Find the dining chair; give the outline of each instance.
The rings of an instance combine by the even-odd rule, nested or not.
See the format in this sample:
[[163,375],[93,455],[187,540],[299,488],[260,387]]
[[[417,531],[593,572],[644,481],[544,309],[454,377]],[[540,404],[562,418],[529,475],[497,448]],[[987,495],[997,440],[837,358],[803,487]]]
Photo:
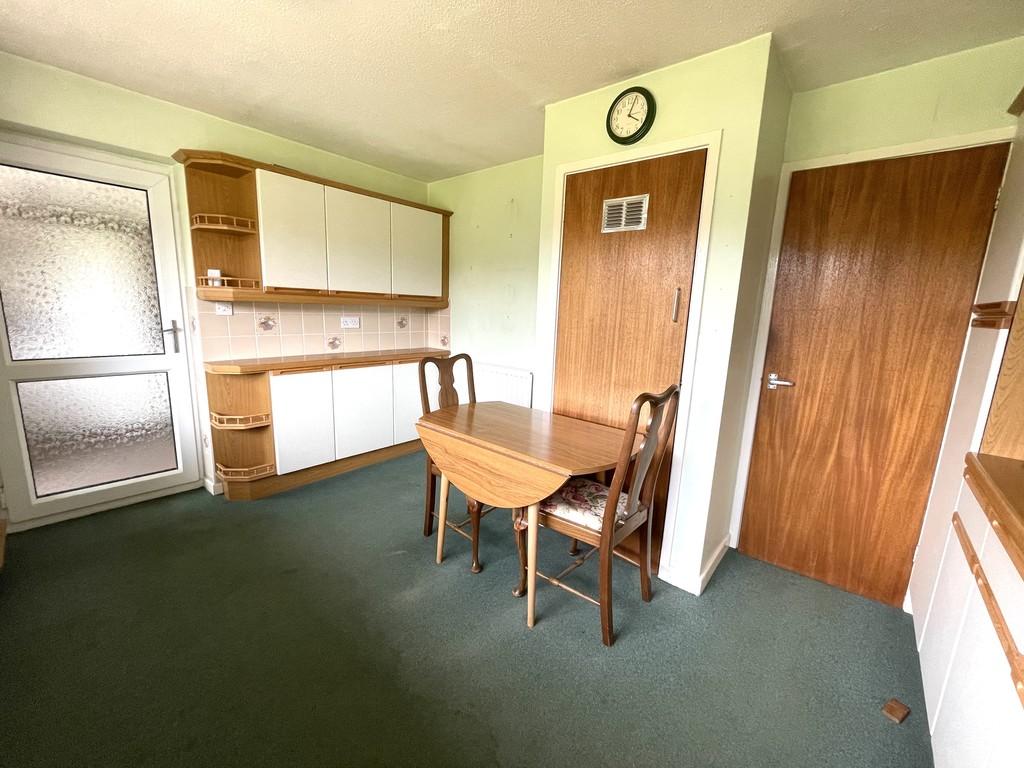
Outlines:
[[[571,539],[592,547],[554,577],[538,572],[537,576],[599,607],[603,642],[607,647],[614,643],[612,609],[612,565],[616,546],[639,529],[639,561],[641,596],[644,602],[651,601],[651,550],[652,506],[659,473],[673,429],[678,402],[678,386],[672,385],[660,394],[644,393],[635,398],[630,411],[617,463],[609,486],[585,477],[571,477],[559,490],[540,503],[538,523]],[[597,551],[599,558],[599,595],[597,599],[563,583],[564,577],[585,563]],[[526,591],[526,549],[527,524],[525,510],[516,510],[515,525],[520,564],[520,582],[514,594],[521,597]],[[637,434],[642,436],[642,445],[635,449]]]
[[[436,369],[439,388],[437,398],[437,408],[443,408],[460,404],[459,394],[455,385],[455,365],[460,360],[465,362],[468,403],[476,404],[476,395],[472,361],[469,355],[463,353],[446,358],[438,357],[426,357],[420,360],[418,370],[422,411],[425,416],[432,411],[428,388],[427,365],[433,365]],[[479,540],[480,520],[494,508],[484,506],[474,499],[467,497],[468,518],[460,522],[447,522],[445,527],[468,539],[471,543],[472,555],[471,570],[474,574],[483,570],[479,557]],[[433,521],[437,515],[436,508],[437,482],[441,472],[428,455],[426,459],[426,494],[424,511],[423,534],[427,538],[433,534]],[[470,534],[464,530],[467,524],[471,526]],[[439,537],[444,534],[439,530]]]

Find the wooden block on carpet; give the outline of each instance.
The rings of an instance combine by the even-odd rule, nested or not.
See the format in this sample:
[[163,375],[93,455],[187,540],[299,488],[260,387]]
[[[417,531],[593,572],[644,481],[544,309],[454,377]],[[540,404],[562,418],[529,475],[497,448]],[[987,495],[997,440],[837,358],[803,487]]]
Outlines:
[[911,712],[910,708],[897,699],[892,698],[882,707],[882,711],[889,719],[898,724],[902,723]]

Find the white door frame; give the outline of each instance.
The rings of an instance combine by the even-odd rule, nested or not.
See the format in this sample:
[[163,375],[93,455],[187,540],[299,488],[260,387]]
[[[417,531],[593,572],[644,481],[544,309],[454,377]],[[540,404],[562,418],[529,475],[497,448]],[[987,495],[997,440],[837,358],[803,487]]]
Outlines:
[[[180,325],[181,365],[177,367],[187,386],[178,391],[170,390],[171,405],[181,433],[175,437],[178,469],[156,474],[144,480],[124,480],[102,485],[97,489],[86,489],[46,497],[36,502],[32,488],[28,458],[21,437],[21,418],[17,408],[0,407],[0,426],[13,432],[21,453],[21,471],[9,471],[0,481],[9,505],[16,499],[29,499],[31,504],[45,504],[48,509],[44,516],[10,520],[9,531],[14,532],[201,486],[199,428],[193,365],[192,338],[187,318],[184,289],[186,285],[173,172],[173,165],[4,130],[0,130],[0,152],[4,161],[28,169],[62,174],[145,189],[148,193],[150,208],[161,212],[151,217],[154,233],[154,247],[159,249],[163,243],[163,270],[157,262],[162,320],[176,319]],[[46,369],[46,378],[62,378],[67,376],[67,360],[31,361],[32,366]],[[136,368],[118,363],[119,358],[108,358],[102,376]],[[0,352],[6,359],[8,366],[21,364],[12,361],[5,334],[0,334]],[[78,506],[86,493],[92,501],[84,506]],[[131,495],[123,496],[125,485],[133,485]],[[12,382],[10,397],[17,398]],[[168,485],[170,477],[179,481]]]
[[555,170],[554,214],[552,229],[552,258],[549,279],[550,291],[547,296],[538,296],[538,303],[547,302],[556,309],[538,322],[537,336],[548,339],[550,355],[537,361],[533,407],[549,410],[553,409],[554,368],[557,351],[557,329],[566,177],[570,175],[675,154],[706,149],[707,152],[687,320],[687,327],[680,378],[680,390],[663,543],[659,568],[659,578],[683,589],[699,593],[700,588],[669,568],[678,541],[673,532],[682,513],[679,509],[681,479],[695,375],[695,365],[718,171],[722,132],[718,130],[622,151],[558,165]]
[[[964,148],[1014,140],[1016,126],[1001,128],[872,149],[844,154],[783,163],[773,224],[769,256],[756,339],[736,479],[730,526],[730,547],[738,546],[752,453],[759,401],[762,390],[762,378],[772,311],[778,263],[792,175],[797,171],[883,159],[909,156]],[[982,267],[983,273],[987,265],[983,261]]]

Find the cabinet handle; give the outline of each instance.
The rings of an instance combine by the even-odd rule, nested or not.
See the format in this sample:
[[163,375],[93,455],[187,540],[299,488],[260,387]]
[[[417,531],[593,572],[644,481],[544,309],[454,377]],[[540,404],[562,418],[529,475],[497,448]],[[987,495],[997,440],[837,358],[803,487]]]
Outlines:
[[682,291],[680,287],[676,287],[672,313],[672,322],[677,323],[679,319],[679,314],[681,302],[681,295]]

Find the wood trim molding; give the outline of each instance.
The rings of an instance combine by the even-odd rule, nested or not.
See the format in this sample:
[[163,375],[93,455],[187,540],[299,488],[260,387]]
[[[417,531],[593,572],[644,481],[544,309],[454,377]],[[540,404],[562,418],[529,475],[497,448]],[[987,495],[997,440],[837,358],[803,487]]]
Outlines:
[[237,177],[258,169],[269,171],[321,184],[343,190],[440,214],[446,217],[453,215],[452,211],[373,191],[295,170],[280,165],[265,163],[223,152],[192,149],[180,149],[172,155],[173,159],[186,166],[194,165],[203,169]]
[[415,362],[425,357],[449,357],[450,351],[446,349],[420,348],[396,350],[384,350],[377,352],[322,354],[303,356],[291,356],[213,361],[204,363],[204,368],[209,374],[238,375],[269,372],[273,374],[294,373],[321,370],[328,370],[339,367],[364,367],[390,363]]
[[235,481],[224,479],[223,485],[225,497],[230,501],[255,500],[367,466],[402,456],[421,450],[422,446],[419,440],[411,441],[281,475],[276,475],[248,481]]
[[957,511],[953,513],[952,523],[993,625],[1010,667],[1011,677],[1022,706],[1024,706],[1024,656],[1017,647],[998,602],[985,574],[984,570]]
[[1005,329],[1011,326],[1017,305],[1017,301],[1001,301],[974,304],[971,309],[972,315],[971,326],[976,328],[999,329]]

